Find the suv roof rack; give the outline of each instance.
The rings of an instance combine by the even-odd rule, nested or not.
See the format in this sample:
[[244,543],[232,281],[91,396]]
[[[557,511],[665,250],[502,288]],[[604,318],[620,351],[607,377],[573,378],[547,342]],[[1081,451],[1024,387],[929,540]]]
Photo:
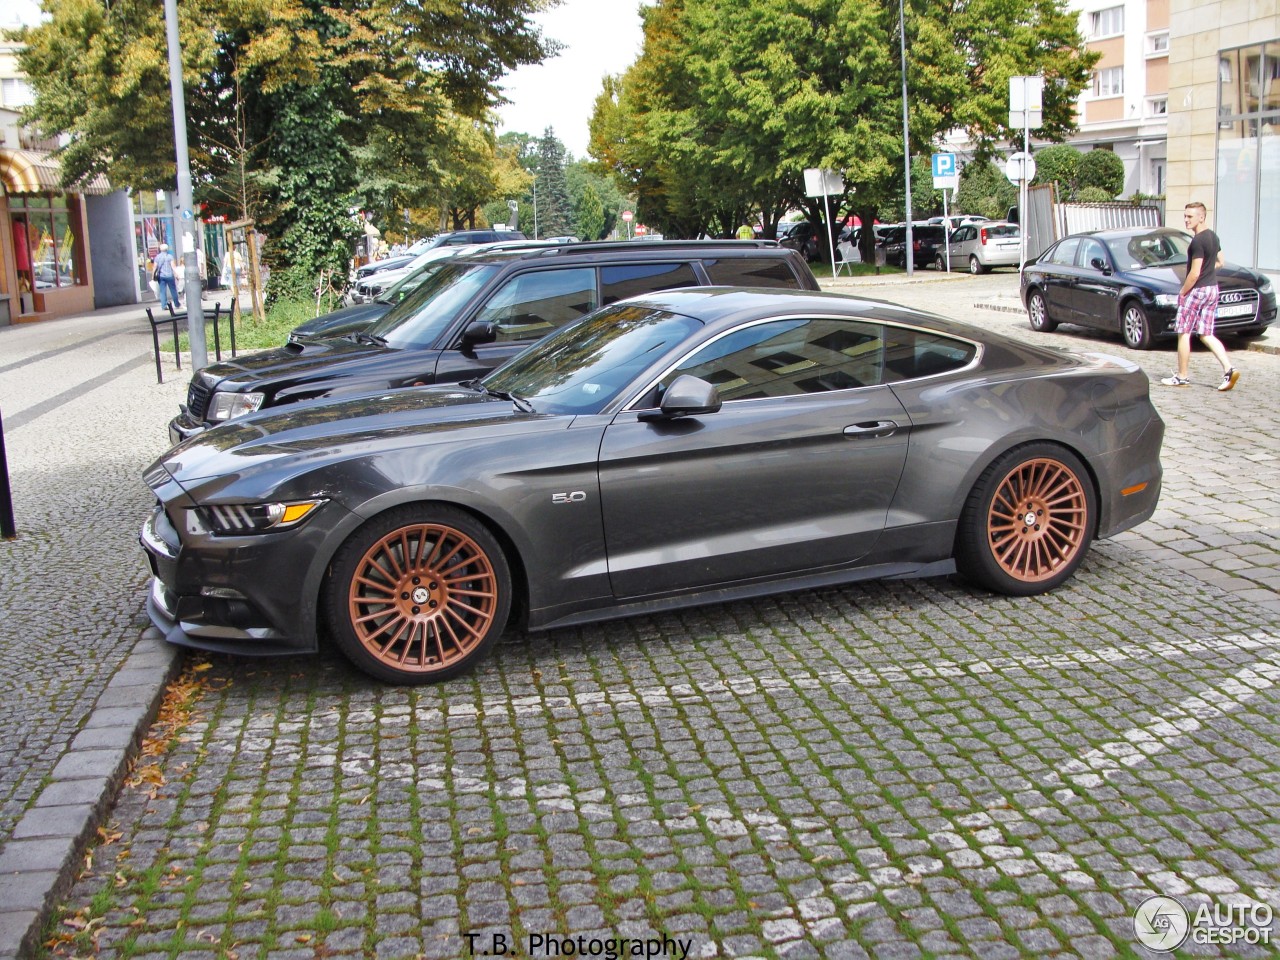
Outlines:
[[566,256],[578,253],[589,253],[603,250],[616,251],[620,249],[637,250],[649,250],[653,249],[670,250],[742,248],[781,249],[780,244],[773,240],[702,239],[698,240],[641,240],[619,241],[583,241],[571,243],[553,242],[537,240],[510,241],[480,249],[464,255],[468,257],[482,257],[488,254],[527,254],[531,256]]

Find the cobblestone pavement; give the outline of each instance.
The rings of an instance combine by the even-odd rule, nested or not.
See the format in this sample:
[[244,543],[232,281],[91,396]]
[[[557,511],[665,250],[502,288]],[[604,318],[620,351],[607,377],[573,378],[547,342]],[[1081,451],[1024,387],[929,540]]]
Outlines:
[[[52,930],[51,954],[137,957],[461,957],[508,951],[514,956],[633,954],[742,957],[1153,956],[1134,939],[1134,908],[1154,893],[1259,921],[1209,932],[1280,938],[1269,911],[1280,910],[1280,608],[1276,607],[1280,357],[1254,352],[1238,357],[1246,375],[1234,393],[1152,388],[1167,423],[1165,497],[1154,521],[1095,548],[1074,580],[1049,596],[1020,600],[985,595],[947,578],[821,590],[505,640],[473,675],[423,690],[385,687],[355,673],[334,655],[278,661],[191,657],[201,691],[189,726],[120,796],[105,835]],[[1006,275],[856,289],[1033,339],[1023,319],[969,306],[1017,287]],[[1132,356],[1158,377],[1173,353],[1133,354],[1119,343],[1065,334],[1040,340]],[[1276,946],[1188,942],[1186,956],[1273,956]],[[1192,377],[1214,383],[1213,360],[1197,354]]]

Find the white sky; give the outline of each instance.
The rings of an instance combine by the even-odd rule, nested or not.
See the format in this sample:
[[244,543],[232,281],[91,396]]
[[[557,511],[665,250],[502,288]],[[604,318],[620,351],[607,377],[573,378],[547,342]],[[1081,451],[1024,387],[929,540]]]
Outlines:
[[563,4],[534,18],[546,36],[564,43],[562,53],[540,65],[520,67],[503,81],[504,95],[513,102],[499,109],[499,132],[520,132],[540,137],[549,125],[575,159],[585,158],[589,139],[588,122],[604,76],[623,72],[639,55],[642,42],[641,20],[638,12],[643,0],[563,0]]

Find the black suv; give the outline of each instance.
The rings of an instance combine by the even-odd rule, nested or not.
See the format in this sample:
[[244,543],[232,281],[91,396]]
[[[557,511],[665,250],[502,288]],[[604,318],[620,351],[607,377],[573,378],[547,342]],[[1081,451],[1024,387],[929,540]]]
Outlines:
[[621,243],[535,244],[482,249],[445,261],[416,289],[369,326],[343,337],[302,341],[197,371],[189,386],[187,401],[168,429],[174,443],[236,416],[285,403],[407,386],[456,382],[480,376],[525,349],[534,340],[598,308],[628,297],[673,288],[707,285],[818,290],[818,283],[800,255],[771,241],[657,241]]

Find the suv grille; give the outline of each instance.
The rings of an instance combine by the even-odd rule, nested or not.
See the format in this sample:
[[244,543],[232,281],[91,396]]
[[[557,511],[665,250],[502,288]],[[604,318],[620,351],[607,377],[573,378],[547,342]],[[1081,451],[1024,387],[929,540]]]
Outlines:
[[207,411],[212,389],[202,376],[198,375],[193,377],[190,383],[187,398],[187,406],[191,416],[197,420],[203,420]]

